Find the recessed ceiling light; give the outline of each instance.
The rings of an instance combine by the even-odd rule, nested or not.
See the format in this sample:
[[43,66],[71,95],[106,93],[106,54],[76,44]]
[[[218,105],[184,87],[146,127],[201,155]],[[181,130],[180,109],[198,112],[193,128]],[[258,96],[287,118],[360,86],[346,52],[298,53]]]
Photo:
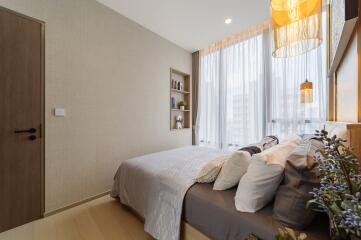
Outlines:
[[231,24],[232,23],[232,19],[230,18],[226,18],[225,20],[225,24]]

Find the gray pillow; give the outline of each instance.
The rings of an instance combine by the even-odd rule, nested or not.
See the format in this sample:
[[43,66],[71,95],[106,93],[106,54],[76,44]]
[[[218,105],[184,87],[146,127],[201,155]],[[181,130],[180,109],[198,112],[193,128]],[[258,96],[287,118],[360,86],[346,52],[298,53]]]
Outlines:
[[[310,169],[306,162],[310,161],[309,159],[314,157],[318,148],[322,147],[322,143],[315,139],[311,139],[297,146],[288,158],[285,170],[285,176],[283,182],[278,189],[276,194],[273,211],[273,217],[287,226],[296,229],[304,229],[310,224],[316,215],[316,212],[310,208],[306,208],[306,204],[312,197],[309,193],[314,188],[319,186],[320,182],[315,168]],[[296,167],[294,163],[296,163]]]

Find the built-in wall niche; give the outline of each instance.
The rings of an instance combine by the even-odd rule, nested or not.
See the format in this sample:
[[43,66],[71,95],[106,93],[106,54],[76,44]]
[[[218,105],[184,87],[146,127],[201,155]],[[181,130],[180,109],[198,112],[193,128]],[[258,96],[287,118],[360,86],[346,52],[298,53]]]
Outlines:
[[170,129],[175,130],[190,129],[191,125],[191,79],[190,75],[177,70],[171,68],[170,71]]

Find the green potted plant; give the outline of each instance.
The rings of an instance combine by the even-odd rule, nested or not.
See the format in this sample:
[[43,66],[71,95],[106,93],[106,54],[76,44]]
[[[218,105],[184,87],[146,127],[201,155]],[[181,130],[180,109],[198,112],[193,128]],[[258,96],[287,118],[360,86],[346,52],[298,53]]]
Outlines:
[[324,148],[319,150],[320,154],[316,157],[317,167],[319,171],[321,179],[319,188],[316,188],[311,192],[313,199],[309,201],[307,205],[316,204],[315,210],[327,213],[330,221],[330,234],[332,239],[337,239],[352,240],[361,239],[361,170],[359,161],[353,152],[344,144],[346,141],[335,136],[329,138],[326,130],[316,131],[316,135],[324,142]]
[[184,101],[180,101],[179,103],[178,101],[178,105],[179,109],[183,111],[184,109],[185,111],[185,107],[186,105]]

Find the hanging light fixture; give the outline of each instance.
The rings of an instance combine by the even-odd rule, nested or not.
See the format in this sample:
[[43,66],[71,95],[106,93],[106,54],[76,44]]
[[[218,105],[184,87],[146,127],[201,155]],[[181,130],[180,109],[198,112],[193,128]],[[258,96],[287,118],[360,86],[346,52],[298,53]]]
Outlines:
[[301,103],[312,103],[313,101],[313,83],[308,81],[306,78],[306,81],[302,83],[300,87],[301,93]]
[[307,74],[307,68],[308,64],[307,57],[308,57],[306,52],[305,59],[306,63],[305,68],[305,78],[306,78],[305,82],[301,83],[300,88],[301,93],[300,95],[301,99],[300,100],[302,104],[307,103],[312,103],[313,101],[313,83],[307,80],[308,79]]
[[270,3],[271,12],[273,29],[272,34],[273,41],[272,42],[272,57],[289,57],[299,55],[318,47],[322,42],[322,23],[321,18],[322,0],[271,0]]

